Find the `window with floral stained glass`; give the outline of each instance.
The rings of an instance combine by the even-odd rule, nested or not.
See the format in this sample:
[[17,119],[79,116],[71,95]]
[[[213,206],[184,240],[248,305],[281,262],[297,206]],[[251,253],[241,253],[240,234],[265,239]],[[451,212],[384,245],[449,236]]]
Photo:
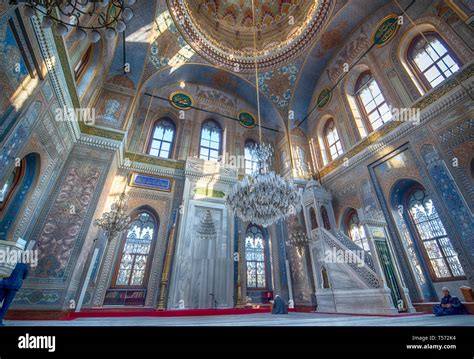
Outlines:
[[157,121],[153,129],[152,136],[149,146],[148,153],[153,156],[164,158],[171,158],[171,156],[174,144],[175,130],[175,125],[173,121],[167,118],[164,118]]
[[250,225],[247,230],[245,241],[245,254],[247,273],[247,288],[267,288],[266,273],[265,250],[265,240],[263,232],[261,228],[255,225]]
[[418,187],[408,194],[407,201],[408,211],[411,221],[415,228],[418,239],[421,243],[421,246],[430,268],[434,279],[438,280],[442,280],[460,277],[464,277],[464,271],[459,261],[457,253],[453,246],[431,198],[424,189]]
[[416,252],[415,245],[413,241],[407,226],[405,219],[403,215],[399,213],[399,227],[402,240],[405,248],[408,255],[409,260],[412,265],[417,281],[420,285],[424,285],[426,283],[426,279],[422,269],[420,261],[418,260],[418,256]]
[[370,247],[365,233],[364,226],[360,225],[359,218],[355,210],[351,210],[348,215],[347,220],[347,229],[348,235],[352,240],[355,243],[360,247],[366,251],[370,253]]
[[127,232],[127,236],[124,244],[121,257],[118,268],[115,285],[120,286],[146,287],[145,278],[150,261],[149,258],[151,250],[156,233],[156,222],[154,218],[150,213],[144,211],[139,213],[131,223]]
[[213,120],[206,120],[203,124],[201,130],[200,144],[199,151],[199,158],[206,160],[219,160],[219,156],[221,155],[222,137],[222,130],[218,123]]
[[414,70],[416,75],[427,90],[435,87],[460,69],[461,63],[457,57],[442,38],[436,32],[426,32],[415,37],[412,41],[408,49],[408,60]]

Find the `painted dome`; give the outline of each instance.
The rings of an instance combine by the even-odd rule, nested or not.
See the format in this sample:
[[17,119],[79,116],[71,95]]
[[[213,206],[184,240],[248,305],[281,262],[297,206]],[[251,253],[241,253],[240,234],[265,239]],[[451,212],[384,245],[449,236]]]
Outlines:
[[213,64],[226,67],[237,72],[250,72],[254,70],[255,53],[254,32],[257,31],[256,36],[257,59],[260,68],[268,68],[283,64],[296,56],[313,44],[318,34],[330,15],[334,1],[328,0],[305,1],[297,0],[254,0],[255,7],[253,12],[252,5],[252,0],[197,0],[193,1],[173,0],[168,0],[168,6],[176,24],[187,41],[195,50]]

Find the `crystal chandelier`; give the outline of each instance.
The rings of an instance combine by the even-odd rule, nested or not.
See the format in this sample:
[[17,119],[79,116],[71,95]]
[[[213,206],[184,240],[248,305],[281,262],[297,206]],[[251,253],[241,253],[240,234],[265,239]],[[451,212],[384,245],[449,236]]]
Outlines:
[[[242,220],[266,227],[280,220],[296,214],[300,210],[301,204],[301,194],[295,185],[290,181],[286,181],[274,172],[269,170],[269,164],[273,151],[272,147],[268,144],[263,144],[261,125],[258,74],[258,66],[257,57],[255,57],[255,80],[259,136],[259,144],[255,145],[251,150],[252,156],[257,159],[257,170],[249,177],[245,177],[243,181],[237,183],[226,197],[226,206],[232,210],[234,214]],[[254,45],[257,54],[256,37],[256,28],[254,22]],[[254,1],[252,0],[253,21],[255,21],[255,14]]]
[[243,181],[237,183],[226,197],[226,205],[242,220],[266,227],[280,220],[296,214],[299,210],[301,205],[301,195],[296,186],[291,182],[285,180],[274,172],[268,170],[268,158],[272,152],[271,146],[264,144],[255,146],[253,154],[258,160],[258,170],[251,176],[245,177]]
[[286,242],[287,245],[291,247],[296,248],[297,252],[300,256],[303,256],[305,248],[308,245],[309,241],[308,237],[306,233],[302,227],[299,224],[292,227],[290,227],[290,231],[289,236]]
[[110,40],[126,29],[126,21],[130,20],[134,15],[133,10],[129,6],[135,4],[136,0],[104,0],[100,1],[84,0],[26,0],[24,11],[25,16],[30,17],[35,16],[38,12],[44,15],[41,26],[45,29],[51,28],[55,23],[55,30],[57,34],[63,36],[68,33],[71,28],[76,28],[75,40],[83,40],[88,36],[91,42],[96,43],[102,38],[101,29],[104,33],[105,37]]
[[130,223],[130,217],[127,215],[126,210],[127,197],[124,190],[124,192],[122,192],[117,201],[112,204],[109,212],[103,212],[101,219],[94,219],[94,225],[100,227],[105,233],[109,241],[113,239],[120,233],[127,228]]

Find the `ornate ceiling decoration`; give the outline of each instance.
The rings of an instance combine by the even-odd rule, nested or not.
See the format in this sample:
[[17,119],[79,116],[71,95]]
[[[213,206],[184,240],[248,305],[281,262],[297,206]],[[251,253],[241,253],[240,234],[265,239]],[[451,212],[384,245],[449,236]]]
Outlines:
[[[333,0],[302,1],[298,0],[254,0],[255,8],[255,28],[252,7],[252,0],[198,0],[194,1],[174,0],[168,0],[168,6],[176,25],[189,45],[197,52],[213,64],[225,67],[236,72],[253,72],[256,58],[260,69],[270,69],[281,65],[296,57],[313,44],[318,34],[330,16],[334,4]],[[255,55],[254,33],[257,28],[257,52]]]

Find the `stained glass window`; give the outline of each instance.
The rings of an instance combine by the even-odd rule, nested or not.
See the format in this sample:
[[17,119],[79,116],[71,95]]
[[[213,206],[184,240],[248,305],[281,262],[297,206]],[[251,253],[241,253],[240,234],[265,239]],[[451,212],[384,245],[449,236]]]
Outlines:
[[408,255],[408,257],[412,265],[417,281],[420,285],[424,285],[426,282],[425,276],[422,269],[415,250],[413,241],[410,234],[405,221],[403,215],[400,215],[399,222],[400,220],[400,231],[402,240]]
[[342,155],[343,151],[342,145],[339,137],[338,132],[333,119],[330,119],[326,124],[324,130],[324,138],[328,162]]
[[358,102],[367,126],[370,132],[377,129],[392,118],[392,114],[387,104],[378,84],[370,72],[367,71],[360,76],[356,85],[356,91]]
[[145,286],[144,279],[148,265],[150,252],[155,233],[155,219],[147,212],[140,212],[132,222],[129,227],[126,240],[123,249],[115,284],[118,286]]
[[454,73],[460,69],[460,62],[444,41],[436,33],[430,32],[414,38],[408,50],[408,58],[410,62],[425,86],[430,89],[436,86]]
[[265,240],[261,228],[255,225],[251,225],[247,228],[245,243],[245,253],[247,273],[247,288],[266,288],[266,276],[265,253]]
[[355,243],[360,247],[366,251],[370,253],[370,248],[363,225],[360,225],[359,219],[356,211],[352,210],[348,215],[347,228],[348,234],[351,239]]
[[255,141],[251,140],[247,140],[245,143],[244,155],[245,161],[245,174],[247,175],[251,175],[257,171],[258,166],[258,162],[253,152],[253,149],[256,144]]
[[423,189],[419,188],[412,192],[408,199],[408,208],[410,217],[415,227],[423,249],[429,261],[432,271],[437,279],[441,279],[464,276],[464,272],[458,258],[457,253],[452,245],[431,198]]
[[203,123],[201,130],[200,145],[199,154],[199,158],[207,160],[218,160],[221,153],[222,131],[220,127],[214,120],[208,120]]
[[148,153],[153,156],[164,158],[170,158],[174,142],[175,130],[175,124],[169,119],[164,119],[157,121],[154,127]]

